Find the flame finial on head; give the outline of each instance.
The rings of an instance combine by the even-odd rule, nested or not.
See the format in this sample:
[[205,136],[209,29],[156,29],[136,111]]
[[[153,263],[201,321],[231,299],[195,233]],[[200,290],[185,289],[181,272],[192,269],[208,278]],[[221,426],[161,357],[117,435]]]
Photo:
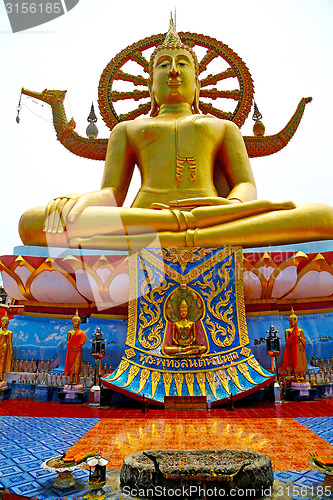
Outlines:
[[196,53],[190,46],[183,43],[176,30],[176,26],[171,13],[170,24],[169,31],[168,31],[164,40],[160,45],[156,46],[150,58],[149,67],[149,72],[151,81],[153,76],[153,72],[154,60],[156,55],[160,50],[165,49],[184,49],[190,53],[194,61],[196,77],[198,77],[199,71],[199,65]]
[[78,314],[78,308],[76,308],[76,311],[74,317],[73,315],[72,322],[73,320],[77,320],[81,321],[81,319],[79,315]]
[[291,313],[289,317],[289,321],[290,320],[295,318],[298,319],[298,318],[294,311],[293,306],[291,309]]
[[173,44],[177,44],[182,43],[180,38],[176,30],[176,26],[172,16],[172,11],[171,13],[169,30],[163,43],[163,46],[165,43],[168,47],[169,46]]

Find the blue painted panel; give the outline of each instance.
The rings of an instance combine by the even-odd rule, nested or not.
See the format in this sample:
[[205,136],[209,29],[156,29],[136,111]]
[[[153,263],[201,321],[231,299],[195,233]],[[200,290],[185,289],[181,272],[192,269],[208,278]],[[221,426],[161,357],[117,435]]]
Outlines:
[[[14,358],[33,359],[43,360],[54,359],[58,354],[60,362],[60,368],[64,368],[67,347],[66,343],[67,333],[72,327],[72,323],[70,319],[62,319],[46,318],[23,316],[16,316],[10,323],[9,327],[13,332],[13,354]],[[127,330],[127,321],[124,320],[88,318],[87,323],[81,325],[82,330],[86,332],[87,336],[87,340],[83,348],[82,358],[85,363],[96,363],[91,354],[91,345],[90,341],[97,326],[99,326],[104,334],[104,338],[109,342],[106,346],[106,354],[102,361],[103,365],[105,364],[115,366],[119,363],[125,347],[125,342]]]
[[[60,368],[64,368],[66,353],[66,339],[67,331],[73,327],[70,319],[57,319],[22,316],[16,316],[10,323],[10,328],[13,332],[14,358],[33,359],[54,359],[58,354],[60,362]],[[89,341],[96,327],[100,325],[105,338],[110,342],[106,347],[106,356],[102,359],[102,364],[117,366],[124,351],[127,329],[127,321],[106,319],[88,318],[87,323],[80,325],[87,334],[88,338],[83,350],[83,359],[85,363],[94,363],[91,353],[91,345]],[[309,364],[312,354],[319,358],[326,360],[327,356],[331,358],[333,354],[333,313],[324,313],[309,315],[299,315],[299,325],[304,331],[307,342],[306,349],[307,360]],[[270,326],[274,325],[279,332],[281,339],[281,353],[277,359],[279,366],[282,362],[285,342],[284,332],[289,326],[288,315],[275,315],[271,316],[248,317],[247,322],[249,338],[253,353],[263,367],[270,368],[270,359],[266,352],[266,344],[255,345],[255,340],[266,336]]]
[[[308,365],[312,355],[325,360],[333,356],[333,313],[321,313],[323,314],[298,315],[298,326],[303,329],[307,343],[306,348],[306,353]],[[275,329],[279,331],[279,335],[281,338],[281,352],[277,359],[278,365],[282,364],[285,342],[285,331],[289,326],[288,315],[279,315],[255,317],[247,317],[248,332],[251,346],[254,354],[261,365],[265,367],[270,367],[270,359],[266,352],[266,342],[256,346],[254,340],[263,337],[267,337],[267,332],[270,326],[274,325]]]

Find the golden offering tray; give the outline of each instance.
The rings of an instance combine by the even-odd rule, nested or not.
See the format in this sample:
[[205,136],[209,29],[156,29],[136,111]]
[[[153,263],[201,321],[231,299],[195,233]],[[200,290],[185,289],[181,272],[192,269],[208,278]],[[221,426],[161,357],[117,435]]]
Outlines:
[[58,475],[54,483],[54,487],[60,489],[66,489],[75,486],[75,479],[72,473],[75,469],[79,469],[88,464],[84,461],[74,465],[69,466],[63,459],[61,454],[60,456],[53,457],[43,462],[40,467],[44,470],[48,470],[52,472],[57,472]]

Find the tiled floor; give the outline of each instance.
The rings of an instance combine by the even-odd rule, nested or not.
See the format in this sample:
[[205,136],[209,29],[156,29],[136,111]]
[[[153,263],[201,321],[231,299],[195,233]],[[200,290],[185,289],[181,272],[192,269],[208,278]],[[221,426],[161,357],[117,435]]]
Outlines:
[[[80,498],[87,486],[87,470],[76,471],[77,488],[66,491],[66,497],[52,486],[55,476],[40,469],[40,463],[46,459],[68,449],[84,451],[98,451],[111,458],[109,469],[120,469],[125,456],[134,451],[157,448],[248,448],[266,453],[271,457],[276,478],[298,484],[321,484],[325,476],[310,470],[307,462],[310,452],[333,454],[333,400],[320,400],[312,402],[286,403],[278,406],[270,403],[255,403],[251,406],[237,407],[234,412],[218,409],[194,412],[153,410],[144,415],[139,409],[113,409],[98,410],[85,405],[45,403],[22,399],[2,401],[0,407],[0,487],[7,488],[13,493],[43,499]],[[120,496],[108,496],[115,499]]]

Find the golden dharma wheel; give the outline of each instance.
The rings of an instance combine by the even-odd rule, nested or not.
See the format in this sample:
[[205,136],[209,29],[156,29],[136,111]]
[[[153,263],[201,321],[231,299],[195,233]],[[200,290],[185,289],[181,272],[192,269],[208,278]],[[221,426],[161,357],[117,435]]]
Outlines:
[[[225,44],[209,36],[186,32],[178,32],[182,42],[190,46],[198,54],[200,87],[199,108],[202,113],[212,115],[218,118],[231,120],[240,127],[243,125],[251,109],[254,92],[252,77],[247,67],[240,57]],[[125,120],[130,120],[150,112],[150,97],[148,89],[149,67],[149,58],[155,47],[163,42],[166,37],[165,33],[148,37],[132,44],[116,55],[106,66],[101,76],[99,84],[99,109],[105,123],[111,129],[118,123]],[[128,90],[120,91],[118,86],[119,81],[125,82]],[[124,100],[131,109],[121,113],[121,108],[124,108]]]

